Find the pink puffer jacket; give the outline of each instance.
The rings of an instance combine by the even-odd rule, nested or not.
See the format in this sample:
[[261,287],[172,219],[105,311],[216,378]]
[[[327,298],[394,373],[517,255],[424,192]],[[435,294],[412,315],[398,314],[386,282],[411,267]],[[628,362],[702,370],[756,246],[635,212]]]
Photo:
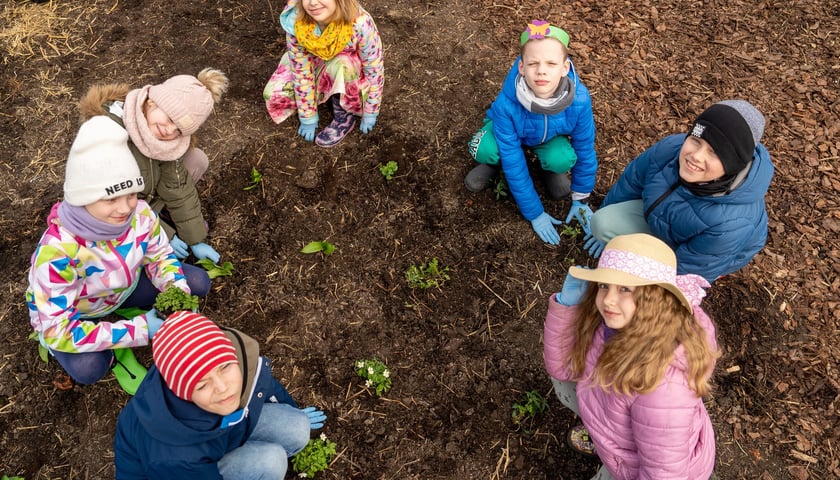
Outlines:
[[[715,441],[712,423],[703,403],[688,386],[685,374],[687,364],[683,347],[679,346],[660,386],[649,394],[627,396],[605,391],[588,380],[604,347],[604,326],[597,331],[587,357],[583,379],[577,384],[577,396],[583,421],[596,445],[599,457],[615,480],[655,479],[670,480],[685,479],[689,480],[708,479],[712,474],[715,458]],[[562,381],[575,381],[563,360],[574,343],[572,328],[578,312],[578,307],[567,307],[556,302],[555,295],[551,295],[544,331],[544,351],[546,367],[551,376]],[[715,329],[707,314],[699,307],[695,307],[694,314],[698,322],[705,330],[711,347],[716,348]]]

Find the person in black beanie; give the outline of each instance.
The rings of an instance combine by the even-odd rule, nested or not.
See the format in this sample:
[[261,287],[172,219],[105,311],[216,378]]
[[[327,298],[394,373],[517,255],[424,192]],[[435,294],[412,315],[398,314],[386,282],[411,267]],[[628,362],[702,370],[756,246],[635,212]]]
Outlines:
[[696,118],[688,134],[669,135],[655,144],[631,162],[610,190],[592,219],[583,246],[596,259],[608,241],[618,235],[633,233],[651,233],[675,250],[678,261],[678,274],[699,274],[711,282],[721,276],[737,271],[749,262],[765,245],[767,236],[767,216],[764,198],[775,170],[767,149],[760,142],[765,126],[765,118],[753,105],[744,100],[724,100],[710,106]]

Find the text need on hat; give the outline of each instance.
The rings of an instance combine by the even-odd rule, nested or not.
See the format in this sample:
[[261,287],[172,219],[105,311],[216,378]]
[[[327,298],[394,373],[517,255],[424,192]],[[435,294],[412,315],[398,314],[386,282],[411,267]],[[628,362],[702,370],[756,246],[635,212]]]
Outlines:
[[182,135],[193,135],[209,116],[214,106],[213,93],[195,77],[188,75],[178,75],[168,79],[161,84],[150,86],[148,94],[148,98],[167,114],[179,129]]
[[629,286],[658,285],[673,293],[689,311],[693,311],[692,304],[699,304],[699,300],[695,302],[690,301],[678,285],[677,264],[676,257],[672,249],[664,242],[649,234],[631,234],[616,236],[607,243],[600,258],[596,269],[589,269],[578,267],[570,267],[569,272],[573,277],[592,282]]
[[152,348],[154,361],[168,387],[181,399],[191,401],[192,394],[199,380],[216,367],[228,363],[238,361],[235,348],[230,340],[214,322],[199,314],[187,311],[170,314],[153,338]]
[[128,146],[128,132],[114,121],[105,116],[94,116],[82,124],[70,148],[66,166],[64,186],[64,200],[72,206],[85,206],[104,199],[110,199],[132,193],[141,193],[144,188],[143,178],[135,159]]

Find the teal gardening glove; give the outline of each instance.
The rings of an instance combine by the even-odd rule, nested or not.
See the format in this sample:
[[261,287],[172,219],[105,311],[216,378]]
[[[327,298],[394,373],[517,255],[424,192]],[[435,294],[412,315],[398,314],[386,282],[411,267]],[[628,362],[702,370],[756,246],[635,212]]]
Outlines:
[[578,305],[582,299],[588,287],[588,282],[577,278],[568,273],[567,272],[561,292],[557,293],[555,298],[560,305],[571,306]]
[[545,212],[544,212],[539,216],[531,221],[532,227],[539,237],[546,243],[556,245],[560,243],[560,237],[554,225],[560,225],[562,222],[554,218]]
[[188,245],[175,234],[170,241],[170,246],[172,247],[177,258],[181,259],[185,259],[189,254]]
[[197,259],[207,259],[211,260],[214,264],[218,264],[220,258],[220,254],[208,244],[201,242],[190,247],[190,248]]
[[574,218],[580,224],[585,234],[589,235],[591,232],[591,219],[593,212],[587,203],[580,200],[573,200],[571,206],[569,213],[565,221],[566,223],[570,223]]
[[362,117],[360,125],[360,131],[364,134],[369,133],[373,128],[375,124],[377,119],[377,115],[370,115],[365,112]]
[[311,429],[319,429],[323,427],[324,423],[323,423],[327,418],[323,411],[319,410],[315,407],[310,406],[300,410],[305,414],[306,414],[309,420]]
[[159,329],[164,323],[164,319],[161,319],[157,314],[157,312],[154,308],[145,313],[145,317],[147,322],[148,332],[148,337],[150,341]]
[[599,258],[604,249],[605,244],[598,239],[593,235],[588,232],[584,238],[584,249],[588,251],[591,256],[596,259]]
[[318,123],[318,117],[316,116],[309,119],[300,119],[300,125],[298,130],[298,134],[306,140],[310,142],[314,141],[316,128]]

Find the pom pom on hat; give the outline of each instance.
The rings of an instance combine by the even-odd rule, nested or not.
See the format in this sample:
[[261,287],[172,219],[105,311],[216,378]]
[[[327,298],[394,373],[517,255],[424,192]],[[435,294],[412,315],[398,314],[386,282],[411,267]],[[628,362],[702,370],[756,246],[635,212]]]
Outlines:
[[214,322],[199,314],[187,311],[180,311],[169,316],[154,337],[152,348],[154,361],[168,387],[181,399],[191,401],[193,392],[200,379],[215,368],[226,363],[238,362],[235,349],[231,341]]
[[725,100],[710,106],[697,117],[691,130],[690,135],[700,138],[708,142],[720,159],[728,176],[734,175],[745,168],[752,159],[753,153],[763,134],[765,123],[765,118],[755,107],[745,100]]
[[141,193],[144,188],[143,178],[136,161],[128,146],[128,132],[114,121],[105,116],[94,116],[82,124],[70,148],[66,166],[64,186],[64,200],[71,205],[78,206],[88,205],[103,199],[109,199],[132,193]]
[[172,77],[160,84],[151,86],[148,93],[148,98],[167,114],[184,136],[192,135],[206,121],[213,109],[215,103],[228,88],[228,80],[223,72],[208,68],[201,71],[197,78],[190,75],[179,75]]

